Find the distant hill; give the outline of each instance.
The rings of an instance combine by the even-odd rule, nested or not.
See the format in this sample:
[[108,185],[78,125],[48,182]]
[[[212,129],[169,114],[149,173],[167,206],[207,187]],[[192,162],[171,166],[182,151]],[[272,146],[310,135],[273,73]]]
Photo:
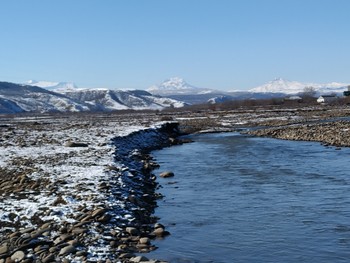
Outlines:
[[88,90],[72,91],[61,93],[75,100],[89,104],[92,110],[107,111],[129,109],[140,110],[144,109],[148,109],[159,110],[168,107],[172,107],[177,108],[185,106],[185,103],[172,99],[159,96],[155,96],[151,94],[146,91],[140,90],[128,91],[101,89],[93,90]]
[[[94,90],[72,88],[68,89],[59,89],[59,92],[55,92],[39,87],[30,85],[18,84],[6,82],[0,82],[0,114],[28,112],[69,112],[92,111],[110,111],[128,109],[140,110],[147,109],[162,109],[168,107],[183,107],[185,103],[172,99],[159,96],[155,96],[143,90],[137,91],[123,91],[102,89]],[[45,86],[48,82],[36,82]]]
[[83,103],[74,100],[62,94],[55,93],[42,88],[33,86],[16,84],[7,82],[0,82],[0,113],[8,113],[31,112],[58,112],[69,111],[73,112],[78,111],[85,111],[89,110],[89,107]]
[[321,83],[306,83],[286,80],[281,78],[278,78],[274,80],[262,85],[249,90],[250,92],[255,93],[274,93],[295,94],[302,93],[306,87],[313,87],[317,94],[341,93],[346,90],[349,84],[336,82],[320,84]]

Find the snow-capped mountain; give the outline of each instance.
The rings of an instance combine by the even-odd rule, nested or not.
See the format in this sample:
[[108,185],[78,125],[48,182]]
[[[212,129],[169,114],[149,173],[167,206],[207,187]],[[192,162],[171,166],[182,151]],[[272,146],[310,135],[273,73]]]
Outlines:
[[60,112],[69,111],[73,112],[80,111],[85,111],[89,110],[88,105],[76,101],[62,94],[55,93],[39,87],[34,86],[17,84],[5,82],[0,82],[0,113],[8,113],[31,112]]
[[[73,89],[60,89],[55,92],[36,86],[10,83],[6,82],[0,82],[0,113],[38,112],[68,112],[91,111],[109,111],[130,109],[137,110],[142,110],[149,109],[160,110],[169,107],[177,108],[185,106],[186,103],[168,98],[164,98],[160,96],[155,96],[143,90],[127,91],[100,89],[91,90],[87,89],[77,89],[75,85]],[[40,82],[41,85],[50,88],[52,87],[51,82]]]
[[255,93],[276,93],[295,94],[302,93],[306,87],[313,87],[317,94],[341,93],[347,89],[348,84],[335,82],[323,84],[315,83],[306,83],[294,81],[285,80],[281,78],[278,78],[265,84],[257,87],[248,91]]
[[158,96],[154,96],[147,92],[142,90],[126,91],[116,90],[100,89],[96,90],[92,89],[87,89],[85,90],[61,92],[65,95],[77,101],[85,103],[89,105],[91,109],[96,110],[103,111],[107,111],[129,109],[139,110],[148,109],[160,110],[168,107],[172,107],[177,108],[185,106],[185,103],[175,100],[169,98],[165,98]]
[[181,78],[177,77],[173,77],[173,78],[168,79],[163,82],[159,85],[155,85],[148,88],[147,91],[153,94],[162,95],[183,95],[204,94],[213,92],[213,90],[202,88],[196,87],[189,84],[184,80]]
[[70,82],[56,82],[42,81],[30,80],[26,82],[23,84],[27,85],[40,87],[48,90],[57,92],[70,91],[78,90],[77,86],[74,83]]

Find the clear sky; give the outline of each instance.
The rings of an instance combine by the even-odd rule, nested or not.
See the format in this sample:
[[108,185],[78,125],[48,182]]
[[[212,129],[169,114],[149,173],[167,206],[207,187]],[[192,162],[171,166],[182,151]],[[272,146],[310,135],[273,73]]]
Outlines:
[[350,83],[350,0],[344,0],[29,0],[0,0],[0,80],[21,83],[30,79],[52,81],[63,81],[74,82],[80,87],[93,87],[143,89],[174,76],[181,77],[194,86],[227,90],[253,88],[277,77],[299,81],[324,83],[333,81]]

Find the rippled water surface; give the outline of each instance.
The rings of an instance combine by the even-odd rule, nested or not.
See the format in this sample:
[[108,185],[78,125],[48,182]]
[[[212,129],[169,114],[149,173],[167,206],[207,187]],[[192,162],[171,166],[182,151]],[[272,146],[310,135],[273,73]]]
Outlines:
[[285,141],[265,138],[250,137],[232,133],[199,135],[194,137],[195,142],[154,152],[154,156],[161,166],[160,171],[171,170],[176,174],[174,178],[159,180],[163,187],[159,191],[166,196],[159,203],[156,214],[171,233],[169,237],[155,243],[159,248],[147,257],[164,259],[173,262],[350,262],[350,149],[338,150],[322,146],[318,143]]

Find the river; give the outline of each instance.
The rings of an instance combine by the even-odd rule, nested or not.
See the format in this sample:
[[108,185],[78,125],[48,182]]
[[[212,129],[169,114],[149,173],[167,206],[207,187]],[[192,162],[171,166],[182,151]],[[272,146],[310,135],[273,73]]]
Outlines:
[[344,148],[338,151],[333,147],[325,147],[315,142],[297,142],[247,136],[235,133],[197,135],[191,137],[195,142],[156,151],[152,154],[161,166],[157,173],[168,169],[176,174],[173,178],[158,178],[162,188],[158,191],[166,196],[158,202],[159,206],[155,214],[171,233],[166,239],[153,242],[159,248],[146,257],[163,259],[172,262],[350,262],[350,149]]

